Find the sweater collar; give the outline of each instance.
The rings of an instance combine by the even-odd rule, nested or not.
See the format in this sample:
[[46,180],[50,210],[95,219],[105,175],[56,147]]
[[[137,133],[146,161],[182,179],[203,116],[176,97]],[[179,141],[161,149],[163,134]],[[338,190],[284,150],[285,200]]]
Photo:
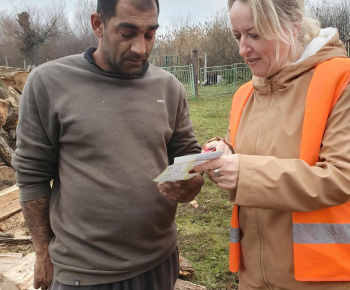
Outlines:
[[120,72],[116,72],[106,71],[104,70],[96,64],[93,58],[93,53],[98,49],[95,47],[88,47],[84,53],[84,58],[89,61],[89,62],[100,70],[101,70],[101,72],[109,74],[109,75],[124,79],[133,79],[138,78],[143,76],[148,69],[149,67],[149,63],[148,61],[142,69],[141,73],[138,75],[133,76],[125,75],[124,74]]

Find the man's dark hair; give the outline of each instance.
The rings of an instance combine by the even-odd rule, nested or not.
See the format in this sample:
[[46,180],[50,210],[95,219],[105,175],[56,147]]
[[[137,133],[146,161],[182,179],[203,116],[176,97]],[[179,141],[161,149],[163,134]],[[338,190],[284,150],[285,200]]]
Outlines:
[[[97,13],[99,13],[104,23],[106,24],[110,18],[116,15],[116,7],[118,3],[119,0],[98,0],[97,5]],[[146,9],[150,7],[155,3],[157,7],[157,11],[159,15],[159,0],[139,0],[137,1],[131,1],[135,3],[135,7],[142,9]]]

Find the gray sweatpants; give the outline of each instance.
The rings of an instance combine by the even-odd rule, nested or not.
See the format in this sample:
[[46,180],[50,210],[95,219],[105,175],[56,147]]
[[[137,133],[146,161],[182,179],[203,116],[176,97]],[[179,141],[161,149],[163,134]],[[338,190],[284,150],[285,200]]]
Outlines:
[[178,249],[176,249],[172,255],[166,260],[161,264],[154,268],[138,276],[126,280],[113,283],[104,284],[87,286],[76,286],[66,285],[62,284],[55,280],[54,279],[51,285],[50,290],[78,290],[77,287],[80,290],[173,290],[177,279],[179,274],[179,270]]

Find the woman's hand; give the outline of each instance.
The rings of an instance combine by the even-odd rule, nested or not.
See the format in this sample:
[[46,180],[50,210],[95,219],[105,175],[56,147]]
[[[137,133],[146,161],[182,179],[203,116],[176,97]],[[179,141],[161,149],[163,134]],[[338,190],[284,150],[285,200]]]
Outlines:
[[[225,140],[222,140],[218,141],[212,141],[205,144],[202,149],[202,153],[213,151],[220,151],[224,151],[224,154],[231,154],[233,153],[229,146],[223,141]],[[214,149],[215,147],[215,150]]]
[[[235,190],[237,187],[239,175],[239,156],[236,154],[226,154],[226,153],[219,158],[211,161],[209,161],[194,167],[195,168],[189,172],[191,173],[200,172],[204,171],[212,181],[216,183],[219,188],[227,190]],[[223,143],[222,141],[218,143]],[[220,144],[216,145],[219,146]]]

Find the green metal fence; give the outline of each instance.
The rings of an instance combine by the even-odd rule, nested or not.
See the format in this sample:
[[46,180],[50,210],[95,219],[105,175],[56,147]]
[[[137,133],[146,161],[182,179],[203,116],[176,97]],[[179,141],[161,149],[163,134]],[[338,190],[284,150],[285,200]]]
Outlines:
[[237,87],[250,80],[251,80],[252,76],[250,68],[246,64],[238,63],[238,64],[219,66],[200,68],[199,71],[199,95],[202,96],[211,95],[215,95],[219,96],[222,95],[233,94]]
[[[233,94],[237,87],[252,79],[251,69],[245,64],[240,63],[231,65],[219,66],[200,68],[198,78],[198,97],[213,96],[218,96],[222,95]],[[162,67],[166,70],[174,75],[184,85],[186,92],[186,97],[189,98],[195,97],[195,87],[193,65],[183,66]]]
[[193,70],[193,65],[190,65],[186,66],[179,66],[163,67],[163,70],[164,69],[172,74],[184,85],[186,93],[186,98],[190,98],[195,97],[194,77]]

